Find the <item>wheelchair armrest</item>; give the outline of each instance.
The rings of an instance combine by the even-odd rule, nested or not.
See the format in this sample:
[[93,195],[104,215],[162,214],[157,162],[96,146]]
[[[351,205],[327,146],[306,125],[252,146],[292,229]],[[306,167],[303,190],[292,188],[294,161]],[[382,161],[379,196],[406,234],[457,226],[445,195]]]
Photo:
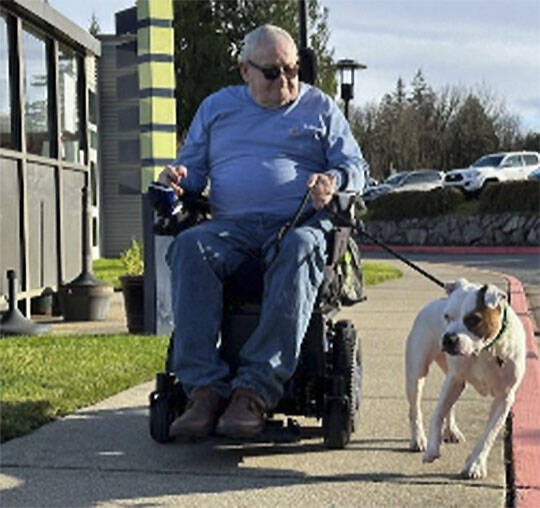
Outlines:
[[359,192],[342,191],[334,194],[332,200],[328,206],[335,216],[343,218],[346,222],[356,222],[356,214],[361,211],[366,210],[366,206]]
[[347,249],[348,241],[351,234],[351,225],[357,225],[356,214],[358,210],[365,209],[365,205],[358,192],[337,192],[328,206],[333,215],[332,219],[335,226],[333,231],[327,235],[328,250],[327,265],[332,266],[338,263]]

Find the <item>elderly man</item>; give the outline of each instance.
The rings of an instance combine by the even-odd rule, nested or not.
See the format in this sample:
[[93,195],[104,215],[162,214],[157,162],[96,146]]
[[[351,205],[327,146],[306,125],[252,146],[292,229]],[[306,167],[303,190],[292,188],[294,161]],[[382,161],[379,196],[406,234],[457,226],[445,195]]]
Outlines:
[[[297,48],[291,36],[280,28],[265,24],[246,35],[239,61],[241,74],[247,86],[228,87],[204,99],[191,125],[186,141],[174,163],[161,173],[160,182],[169,184],[179,194],[201,192],[210,180],[211,220],[183,232],[176,237],[167,255],[172,277],[172,295],[175,323],[173,360],[175,372],[189,398],[187,409],[171,426],[171,435],[204,436],[212,432],[233,437],[251,437],[263,428],[265,411],[277,405],[283,393],[283,384],[294,373],[301,345],[323,275],[326,253],[325,233],[331,229],[331,223],[324,209],[337,189],[358,190],[364,186],[365,162],[345,119],[333,101],[318,89],[299,82]],[[229,365],[221,358],[217,347],[222,316],[223,281],[249,256],[261,256],[267,263],[259,324],[240,351],[239,366],[232,380]],[[311,188],[311,202],[317,213],[284,236],[277,256],[272,261],[276,234],[297,208],[307,188]]]

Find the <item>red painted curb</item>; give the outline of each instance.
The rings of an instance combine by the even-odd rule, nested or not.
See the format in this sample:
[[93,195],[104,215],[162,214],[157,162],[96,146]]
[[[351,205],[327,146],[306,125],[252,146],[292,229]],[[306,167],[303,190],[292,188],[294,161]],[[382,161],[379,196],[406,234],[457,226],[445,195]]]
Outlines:
[[[390,248],[398,252],[421,253],[463,254],[540,254],[540,246],[443,246],[421,245],[389,245]],[[363,251],[367,252],[380,251],[385,251],[382,247],[372,244],[358,244],[359,248]]]
[[525,329],[527,344],[526,371],[522,382],[516,394],[516,398],[512,410],[512,435],[511,439],[512,453],[512,461],[514,472],[514,484],[516,491],[515,508],[538,508],[540,504],[540,363],[538,351],[534,337],[534,327],[528,312],[528,306],[521,282],[515,277],[505,275],[508,285],[511,306],[519,316]]

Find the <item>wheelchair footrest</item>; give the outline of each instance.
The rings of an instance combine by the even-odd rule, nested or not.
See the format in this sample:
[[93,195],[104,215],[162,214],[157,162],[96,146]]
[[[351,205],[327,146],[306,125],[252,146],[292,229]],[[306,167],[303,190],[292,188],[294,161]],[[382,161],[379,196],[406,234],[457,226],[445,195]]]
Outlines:
[[276,442],[298,442],[301,438],[301,428],[297,421],[291,418],[287,418],[287,423],[285,426],[283,420],[267,420],[264,428],[260,436],[267,439],[265,440]]
[[301,427],[295,419],[288,418],[286,426],[282,420],[275,420],[271,419],[266,421],[265,426],[262,431],[258,434],[249,438],[231,438],[214,434],[205,438],[194,438],[178,436],[176,439],[179,441],[189,443],[198,443],[204,441],[222,445],[233,445],[249,443],[291,443],[301,441]]
[[218,439],[224,440],[228,443],[243,443],[247,442],[256,443],[289,443],[301,441],[301,428],[297,421],[291,418],[288,418],[286,423],[282,420],[268,419],[265,423],[263,430],[258,434],[252,437],[243,439],[235,439],[224,437]]

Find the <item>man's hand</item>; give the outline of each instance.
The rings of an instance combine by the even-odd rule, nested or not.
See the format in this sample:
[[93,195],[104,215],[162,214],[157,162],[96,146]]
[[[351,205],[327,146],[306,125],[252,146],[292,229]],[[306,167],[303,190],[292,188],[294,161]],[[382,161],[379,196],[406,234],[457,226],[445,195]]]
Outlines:
[[187,178],[187,168],[181,165],[177,166],[167,165],[159,175],[158,177],[158,181],[163,184],[171,187],[175,191],[178,196],[182,195],[184,191],[180,185],[182,179]]
[[311,190],[311,195],[312,203],[315,209],[319,210],[323,208],[331,201],[332,197],[336,190],[336,177],[325,173],[315,173],[310,176],[307,185]]

